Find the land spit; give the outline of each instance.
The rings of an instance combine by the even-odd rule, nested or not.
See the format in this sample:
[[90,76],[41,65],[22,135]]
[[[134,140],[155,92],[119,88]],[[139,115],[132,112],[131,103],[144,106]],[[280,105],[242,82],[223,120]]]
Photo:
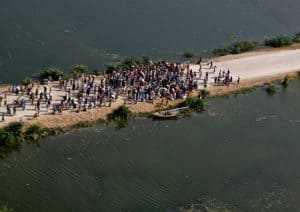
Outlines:
[[[202,64],[202,72],[209,71],[209,78],[206,89],[210,92],[210,96],[215,96],[226,95],[234,92],[238,92],[246,89],[264,85],[268,83],[281,81],[287,75],[291,78],[297,78],[300,70],[300,45],[295,45],[291,47],[269,50],[269,49],[252,52],[236,55],[230,55],[222,57],[214,58],[212,60],[217,68],[214,72],[209,68],[209,64]],[[184,101],[183,99],[178,99],[171,101],[164,99],[156,99],[153,103],[141,102],[134,104],[126,100],[126,96],[119,96],[119,98],[109,106],[107,105],[100,108],[93,109],[78,113],[72,110],[64,111],[58,115],[53,115],[49,109],[49,113],[44,105],[42,105],[40,115],[37,119],[33,119],[35,112],[35,106],[28,104],[25,110],[18,109],[16,115],[5,117],[5,121],[0,123],[1,128],[12,122],[22,120],[26,127],[36,123],[43,127],[52,128],[60,127],[63,128],[71,128],[80,122],[96,122],[100,120],[107,120],[109,114],[119,107],[125,104],[133,113],[147,113],[161,110],[170,106],[174,106]],[[225,71],[230,70],[233,77],[233,82],[229,85],[215,85],[215,77],[218,76],[220,70]],[[66,91],[59,90],[58,82],[52,82],[48,85],[52,87],[53,95],[53,101],[59,102]],[[203,84],[199,79],[199,88],[190,94],[194,96],[198,95],[200,90],[205,89]],[[7,105],[17,98],[15,94],[7,93]],[[194,64],[189,67],[195,72],[199,72],[199,65]],[[8,90],[10,86],[0,87],[0,95]],[[5,112],[6,108],[2,102],[0,113]],[[237,77],[240,77],[240,84],[237,83]],[[19,96],[23,98],[20,93]]]

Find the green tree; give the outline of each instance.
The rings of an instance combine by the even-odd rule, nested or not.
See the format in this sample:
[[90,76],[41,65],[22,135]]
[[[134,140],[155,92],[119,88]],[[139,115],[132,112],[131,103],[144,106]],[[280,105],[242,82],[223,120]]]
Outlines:
[[71,72],[71,73],[73,76],[77,76],[87,72],[88,68],[88,66],[80,64],[77,64],[73,66]]
[[39,76],[40,80],[47,79],[50,77],[53,78],[51,79],[57,81],[60,77],[64,77],[64,72],[60,69],[56,67],[50,67],[48,68],[42,69]]
[[22,81],[22,85],[25,85],[23,86],[28,87],[28,85],[32,84],[33,83],[33,79],[29,77],[25,77]]

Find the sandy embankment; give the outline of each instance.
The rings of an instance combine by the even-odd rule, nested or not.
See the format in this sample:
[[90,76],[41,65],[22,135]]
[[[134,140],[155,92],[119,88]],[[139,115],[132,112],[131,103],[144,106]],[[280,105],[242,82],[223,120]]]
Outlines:
[[[214,74],[210,72],[209,79],[209,85],[207,89],[210,91],[211,96],[223,95],[244,89],[262,85],[266,83],[278,81],[283,79],[285,75],[289,75],[291,77],[298,77],[298,71],[300,71],[300,45],[296,45],[291,47],[279,49],[269,49],[237,55],[230,55],[213,59],[218,68]],[[47,113],[41,113],[41,116],[36,120],[31,120],[32,115],[34,112],[34,108],[24,111],[18,111],[17,116],[9,118],[4,122],[0,123],[0,128],[13,121],[23,120],[27,126],[36,123],[48,128],[57,127],[69,128],[81,121],[88,121],[93,122],[102,119],[107,119],[107,115],[124,103],[123,99],[116,102],[112,104],[112,107],[104,107],[100,109],[96,109],[78,113],[65,111],[60,115],[50,115]],[[220,86],[214,86],[214,77],[217,76],[220,69],[223,70],[230,70],[235,82],[238,76],[242,79],[240,85]],[[135,105],[127,104],[127,105],[132,111],[137,113],[146,112],[151,112],[159,109],[159,105],[162,100],[158,100],[154,104],[146,103],[139,103]],[[174,101],[169,101],[169,104],[175,105],[181,102],[181,100]],[[194,71],[198,71],[199,67],[198,65],[192,65],[191,67]],[[0,112],[4,112],[5,108],[1,106]],[[164,102],[161,106],[168,107]],[[198,95],[197,90],[192,95]],[[203,66],[203,71],[205,72],[205,66]],[[3,89],[0,86],[0,93]],[[207,71],[212,72],[208,68]]]

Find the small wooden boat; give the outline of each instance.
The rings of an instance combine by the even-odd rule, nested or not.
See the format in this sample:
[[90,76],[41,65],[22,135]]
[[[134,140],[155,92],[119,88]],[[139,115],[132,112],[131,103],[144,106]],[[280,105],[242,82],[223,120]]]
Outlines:
[[153,118],[162,119],[168,119],[177,118],[179,115],[181,110],[189,108],[187,107],[181,107],[183,108],[178,108],[170,110],[161,111],[153,113]]

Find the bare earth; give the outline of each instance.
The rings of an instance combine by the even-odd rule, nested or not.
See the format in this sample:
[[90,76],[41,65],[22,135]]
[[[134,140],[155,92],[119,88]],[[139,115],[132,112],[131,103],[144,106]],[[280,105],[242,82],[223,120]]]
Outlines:
[[[212,74],[212,70],[202,66],[202,72],[209,71],[209,76],[208,89],[211,96],[223,95],[244,89],[263,85],[266,83],[278,81],[283,79],[285,75],[289,75],[291,77],[297,77],[298,71],[300,71],[300,45],[295,45],[291,47],[279,49],[264,50],[237,55],[230,55],[213,59],[214,63],[217,67],[216,72]],[[24,96],[28,101],[25,112],[19,108],[15,116],[5,116],[5,122],[0,122],[0,127],[3,127],[13,121],[23,120],[27,126],[38,122],[42,126],[51,128],[56,127],[70,128],[81,121],[96,121],[100,119],[107,120],[107,115],[124,103],[122,98],[119,99],[109,107],[103,107],[99,109],[94,109],[78,113],[69,111],[65,111],[60,115],[54,115],[50,114],[51,110],[47,111],[45,106],[43,103],[42,105],[39,119],[31,119],[35,113],[34,106],[30,104],[30,101]],[[167,107],[169,105],[175,105],[181,102],[182,100],[169,101],[168,103],[162,99],[154,102],[154,104],[142,102],[134,105],[130,104],[126,104],[132,111],[137,113],[146,112],[150,112]],[[219,70],[226,70],[230,70],[234,83],[229,86],[214,86],[214,77],[218,76]],[[53,99],[59,102],[64,93],[56,89],[57,83],[52,83],[51,86],[53,90]],[[9,94],[7,98],[7,103],[9,104],[18,97]],[[199,69],[199,65],[192,65],[191,68],[197,73]],[[2,102],[2,106],[0,106],[0,113],[7,111]],[[0,96],[3,91],[7,90],[7,87],[0,87]],[[241,81],[239,85],[235,83],[238,76],[240,77]],[[197,90],[191,95],[198,95]],[[200,80],[200,89],[204,88],[203,87]]]

